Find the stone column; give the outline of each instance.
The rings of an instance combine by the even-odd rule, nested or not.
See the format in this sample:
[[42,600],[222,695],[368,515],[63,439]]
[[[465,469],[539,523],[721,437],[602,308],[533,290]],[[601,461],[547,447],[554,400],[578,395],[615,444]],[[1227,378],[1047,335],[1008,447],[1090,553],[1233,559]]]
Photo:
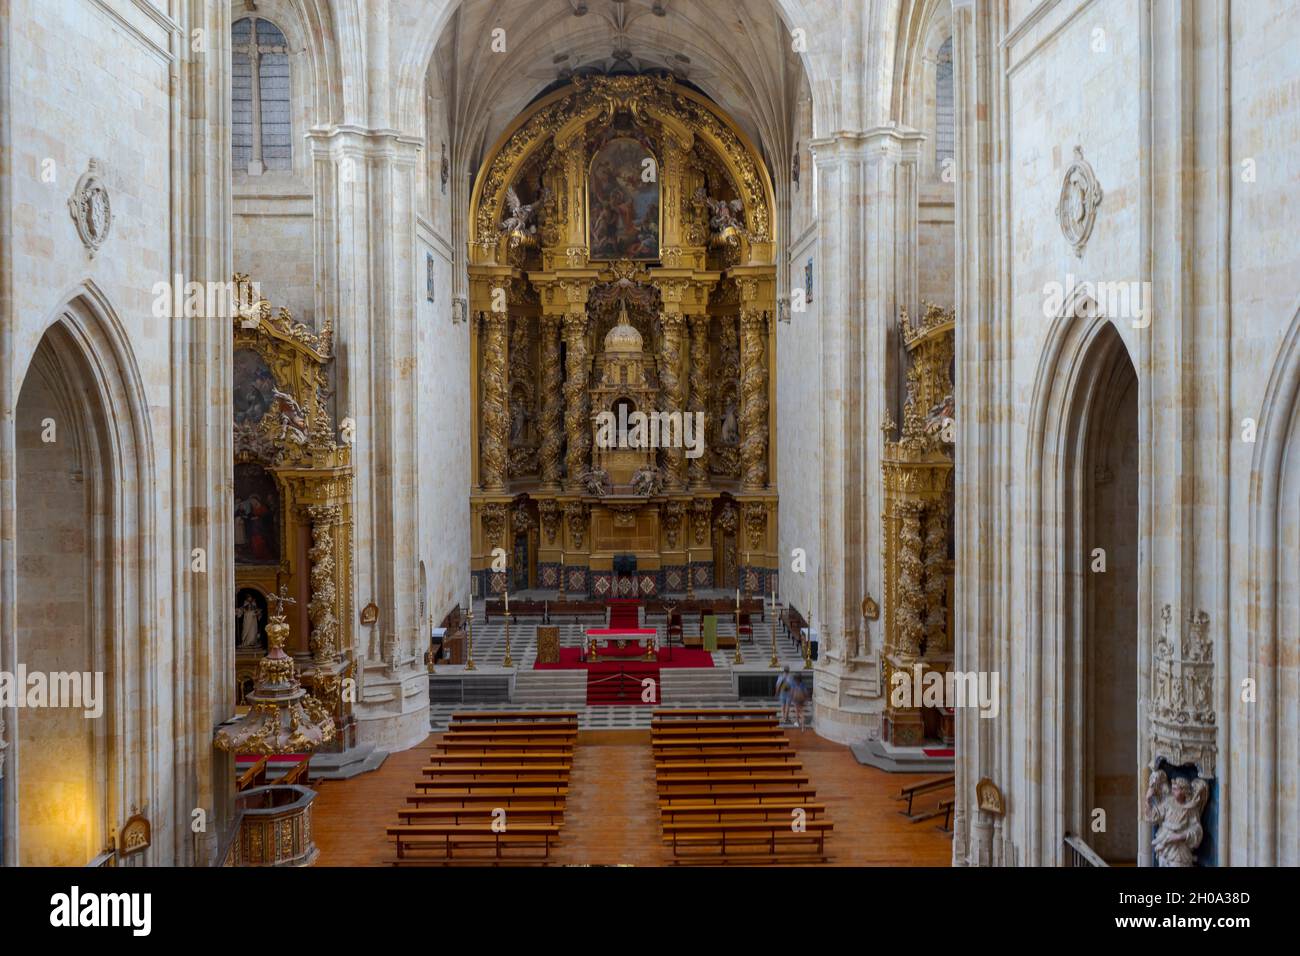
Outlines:
[[[661,410],[667,413],[682,413],[685,409],[685,394],[680,375],[682,335],[685,327],[685,318],[677,304],[665,300],[661,318],[661,343],[659,367]],[[666,488],[679,489],[685,486],[686,474],[684,450],[678,442],[664,450]]]
[[690,411],[702,413],[704,447],[705,451],[700,457],[688,460],[688,468],[691,486],[696,489],[708,485],[709,390],[710,382],[709,317],[703,313],[690,316]]
[[491,311],[481,313],[480,325],[482,402],[481,421],[481,480],[485,491],[504,491],[506,474],[506,447],[509,419],[506,379],[508,313]]
[[580,477],[590,468],[590,449],[592,440],[589,409],[589,391],[590,363],[587,334],[587,316],[584,308],[565,312],[563,323],[566,348],[567,379],[564,390],[565,411],[564,417],[567,443],[565,489],[580,489]]
[[852,659],[849,648],[870,646],[863,638],[862,599],[884,593],[881,548],[883,422],[890,407],[898,353],[892,344],[897,332],[903,265],[916,262],[911,253],[916,238],[899,225],[910,221],[899,208],[912,191],[921,135],[890,125],[857,132],[845,131],[811,142],[817,169],[820,345],[821,417],[825,467],[820,477],[822,548],[813,598],[821,644],[816,668],[815,716],[818,734],[843,743],[861,742],[879,729],[884,701],[881,691],[878,650],[866,661]]
[[762,309],[742,309],[740,318],[741,376],[740,396],[741,400],[740,422],[743,489],[747,491],[762,490],[768,484],[767,452],[768,446],[768,401],[767,364],[765,358],[765,342],[767,335],[767,315]]
[[541,441],[539,455],[543,490],[558,490],[561,470],[561,451],[563,440],[562,370],[560,360],[561,315],[546,314],[541,317]]

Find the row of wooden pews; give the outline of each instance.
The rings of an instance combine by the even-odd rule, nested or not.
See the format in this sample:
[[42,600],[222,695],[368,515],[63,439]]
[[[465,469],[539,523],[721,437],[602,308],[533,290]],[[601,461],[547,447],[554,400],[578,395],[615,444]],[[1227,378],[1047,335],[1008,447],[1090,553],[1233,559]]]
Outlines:
[[463,712],[453,715],[449,729],[435,745],[434,752],[398,815],[399,823],[386,830],[395,845],[394,865],[419,864],[547,862],[563,823],[574,746],[578,728],[576,712],[539,711]]
[[745,862],[749,863],[827,861],[826,838],[833,828],[823,804],[815,802],[816,794],[773,710],[687,710],[665,709],[653,711],[651,727],[663,840],[672,846],[673,862]]

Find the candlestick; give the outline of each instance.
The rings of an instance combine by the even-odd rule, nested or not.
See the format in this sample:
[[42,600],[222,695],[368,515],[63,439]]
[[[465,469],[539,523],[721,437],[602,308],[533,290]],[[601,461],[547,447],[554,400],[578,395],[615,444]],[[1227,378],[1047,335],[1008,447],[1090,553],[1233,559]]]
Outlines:
[[776,636],[776,627],[777,605],[774,593],[773,595],[771,609],[771,620],[770,624],[771,642],[771,654],[769,666],[773,668],[777,667],[779,662],[777,649]]
[[467,624],[467,638],[466,661],[465,667],[466,671],[472,671],[477,670],[473,660],[472,625],[474,617],[474,612],[472,598],[471,594]]

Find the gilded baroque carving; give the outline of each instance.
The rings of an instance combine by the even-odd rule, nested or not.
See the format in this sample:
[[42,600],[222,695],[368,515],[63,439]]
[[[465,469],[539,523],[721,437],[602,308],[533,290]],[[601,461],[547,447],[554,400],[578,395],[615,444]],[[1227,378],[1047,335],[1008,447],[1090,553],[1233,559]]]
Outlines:
[[[681,342],[685,321],[681,311],[672,311],[665,302],[665,310],[661,315],[660,359],[658,367],[662,410],[669,413],[680,413],[685,409],[684,391],[680,377],[681,359]],[[686,461],[683,448],[679,445],[664,449],[665,469],[667,484],[670,488],[681,488],[686,482]]]
[[588,506],[581,502],[568,502],[565,506],[565,514],[571,539],[575,548],[582,550],[588,522]]
[[682,520],[685,513],[685,505],[682,501],[674,500],[666,503],[661,512],[661,523],[665,533],[665,543],[669,549],[677,549]]
[[541,375],[542,381],[541,394],[542,402],[541,441],[539,455],[542,481],[550,488],[557,488],[561,475],[561,455],[564,423],[561,391],[562,379],[560,336],[561,323],[560,316],[553,314],[546,314],[541,319]]
[[763,502],[747,502],[744,506],[744,516],[745,524],[748,535],[749,547],[751,551],[762,549],[765,543],[767,524],[767,508]]
[[574,485],[587,470],[590,462],[589,393],[590,362],[587,332],[587,318],[585,310],[565,313],[564,324],[567,357],[567,380],[565,386],[565,428],[568,444],[566,459],[566,472],[569,487]]
[[538,502],[540,525],[548,545],[554,545],[559,527],[559,521],[561,509],[559,503],[553,499],[544,499]]
[[[690,317],[690,411],[703,413],[705,433],[702,437],[705,449],[710,448],[709,409],[710,360],[709,343],[709,317],[705,314],[697,314]],[[697,486],[707,483],[707,456],[702,455],[688,460],[689,477],[692,485]]]
[[499,546],[504,546],[504,536],[506,525],[507,509],[505,503],[494,502],[483,505],[481,515],[485,546],[489,548]]
[[707,499],[694,499],[691,504],[691,519],[694,537],[695,546],[703,546],[707,541],[712,512],[712,502]]
[[506,339],[507,313],[485,311],[480,315],[483,334],[481,382],[482,392],[481,437],[482,485],[490,490],[503,490],[506,476],[506,457],[508,418],[505,363],[507,354]]
[[764,311],[746,308],[741,314],[741,455],[744,477],[744,487],[751,490],[763,488],[767,481],[768,407],[767,368],[764,358],[767,321]]
[[[712,455],[714,470],[725,477],[736,479],[741,478],[740,431],[740,339],[736,316],[725,316],[720,321],[719,364],[717,379],[719,383],[715,405],[716,437]],[[724,298],[727,290],[735,291],[735,283],[725,283],[723,287]]]
[[333,663],[337,659],[338,639],[338,621],[334,612],[336,597],[333,529],[340,516],[340,509],[332,506],[312,506],[306,510],[311,523],[312,545],[308,552],[308,558],[311,564],[310,580],[311,594],[307,612],[311,623],[310,644],[314,661],[319,664]]

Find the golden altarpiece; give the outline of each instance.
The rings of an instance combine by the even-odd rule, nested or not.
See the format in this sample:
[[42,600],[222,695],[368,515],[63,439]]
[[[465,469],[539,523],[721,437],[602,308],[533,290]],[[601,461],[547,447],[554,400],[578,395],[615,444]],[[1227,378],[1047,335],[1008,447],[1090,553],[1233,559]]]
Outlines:
[[328,407],[329,391],[327,368],[332,359],[332,329],[327,326],[318,333],[296,321],[284,307],[276,313],[245,275],[237,274],[233,353],[235,588],[236,705],[244,706],[267,648],[267,625],[276,619],[274,596],[283,593],[293,602],[280,609],[289,630],[283,649],[296,659],[304,683],[332,716],[337,732],[332,745],[343,750],[352,743],[354,724],[343,681],[353,675],[352,492],[351,447],[337,441]]
[[[561,586],[568,595],[641,596],[722,586],[759,594],[772,586],[777,563],[774,393],[775,250],[773,193],[767,169],[742,132],[703,95],[666,77],[643,74],[583,77],[535,102],[514,122],[487,156],[472,192],[469,237],[474,448],[471,495],[472,569],[478,594]],[[672,427],[648,447],[622,431],[612,447],[598,426],[602,413],[653,416]],[[504,548],[509,571],[492,571],[492,552]],[[693,444],[682,426],[688,421],[703,425]]]
[[[885,580],[882,673],[886,703],[881,736],[895,746],[918,746],[937,737],[951,746],[954,736],[953,715],[942,706],[929,706],[915,695],[929,673],[947,674],[953,663],[953,404],[954,312],[928,305],[920,323],[912,323],[904,312],[900,325],[910,362],[901,433],[896,441],[886,440],[882,464],[885,498],[883,543]],[[895,695],[896,681],[906,678],[906,695]],[[891,420],[884,425],[887,438],[897,429]]]

